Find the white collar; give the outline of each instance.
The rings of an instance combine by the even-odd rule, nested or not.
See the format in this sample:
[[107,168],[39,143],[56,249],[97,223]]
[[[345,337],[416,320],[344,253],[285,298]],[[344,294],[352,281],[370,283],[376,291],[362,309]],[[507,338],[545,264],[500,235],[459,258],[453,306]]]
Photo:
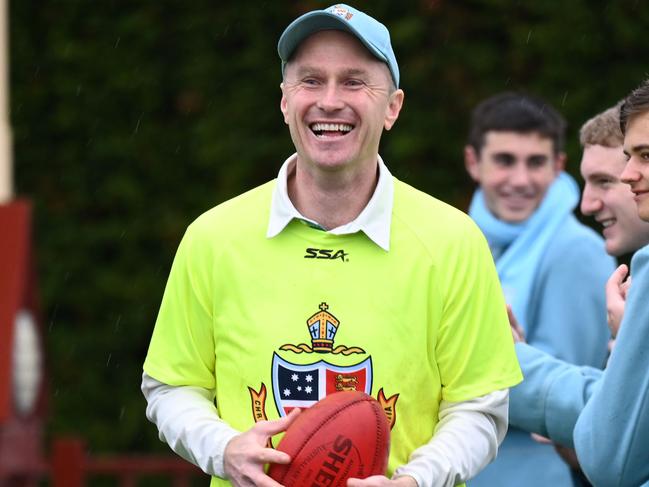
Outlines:
[[[393,197],[394,185],[392,176],[379,155],[378,157],[379,179],[373,194],[367,205],[353,221],[328,231],[328,233],[336,235],[352,234],[362,230],[372,241],[385,250],[389,252],[391,218],[393,203]],[[288,195],[287,180],[289,169],[298,160],[295,153],[285,161],[279,171],[272,198],[269,222],[266,237],[272,238],[279,234],[288,224],[293,219],[299,219],[318,226],[318,222],[309,219],[300,214],[291,201]]]

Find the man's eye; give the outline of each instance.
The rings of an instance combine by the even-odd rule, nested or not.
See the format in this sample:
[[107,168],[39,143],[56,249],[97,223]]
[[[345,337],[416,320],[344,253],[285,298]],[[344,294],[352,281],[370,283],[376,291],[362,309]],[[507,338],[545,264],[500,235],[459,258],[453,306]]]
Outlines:
[[649,161],[649,152],[641,152],[639,157],[645,161]]
[[346,82],[346,85],[349,86],[354,87],[358,87],[363,85],[363,82],[360,80],[355,79],[351,79]]
[[514,165],[515,159],[512,157],[501,155],[494,157],[494,161],[499,165],[507,167]]
[[539,168],[544,167],[548,159],[544,157],[539,157],[541,158],[531,158],[528,162],[528,166],[531,168]]

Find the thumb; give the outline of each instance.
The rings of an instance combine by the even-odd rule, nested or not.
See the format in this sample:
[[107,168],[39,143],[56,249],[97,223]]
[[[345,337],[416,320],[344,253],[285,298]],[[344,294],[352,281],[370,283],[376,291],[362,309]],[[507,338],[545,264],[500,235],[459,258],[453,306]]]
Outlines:
[[607,282],[606,286],[608,291],[614,291],[619,289],[628,273],[628,267],[624,264],[622,264],[612,273]]

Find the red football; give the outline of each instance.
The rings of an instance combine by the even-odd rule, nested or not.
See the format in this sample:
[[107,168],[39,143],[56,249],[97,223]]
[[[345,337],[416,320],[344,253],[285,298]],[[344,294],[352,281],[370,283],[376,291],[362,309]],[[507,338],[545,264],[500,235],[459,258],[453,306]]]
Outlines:
[[387,417],[377,401],[365,393],[356,391],[342,391],[327,396],[308,409],[302,411],[285,433],[277,448],[289,454],[292,460],[288,465],[271,464],[267,474],[285,487],[345,487],[348,478],[364,478],[374,475],[384,475],[387,467],[390,442],[390,432]]

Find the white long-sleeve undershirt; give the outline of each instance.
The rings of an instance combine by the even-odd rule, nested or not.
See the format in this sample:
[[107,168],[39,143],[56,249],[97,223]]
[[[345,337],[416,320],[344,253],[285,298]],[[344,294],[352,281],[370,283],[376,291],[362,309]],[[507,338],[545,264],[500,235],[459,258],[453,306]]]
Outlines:
[[[394,476],[409,475],[417,481],[419,487],[449,487],[463,482],[474,476],[494,459],[507,430],[508,404],[508,390],[500,390],[462,403],[441,401],[439,411],[439,422],[430,441],[413,452],[408,463],[398,468]],[[160,439],[168,444],[177,454],[196,465],[209,475],[225,478],[224,467],[224,452],[229,441],[240,433],[220,418],[214,403],[214,391],[205,388],[186,386],[171,386],[160,382],[144,373],[141,388],[147,402],[146,417],[158,427]]]

